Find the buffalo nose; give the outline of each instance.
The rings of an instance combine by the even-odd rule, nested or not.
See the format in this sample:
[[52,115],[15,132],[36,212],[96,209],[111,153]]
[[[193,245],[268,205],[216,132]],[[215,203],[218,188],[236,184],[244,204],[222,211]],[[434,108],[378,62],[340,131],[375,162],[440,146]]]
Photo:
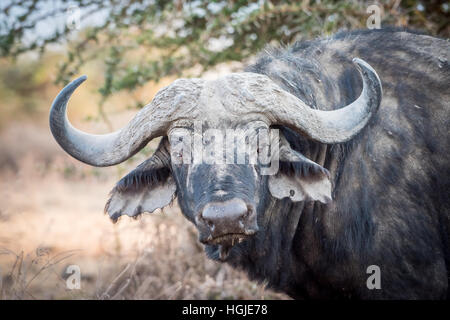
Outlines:
[[254,212],[247,205],[242,199],[232,199],[224,202],[216,202],[208,203],[203,209],[200,215],[200,221],[209,230],[209,234],[214,238],[231,234],[249,234],[255,229],[254,225],[256,221]]

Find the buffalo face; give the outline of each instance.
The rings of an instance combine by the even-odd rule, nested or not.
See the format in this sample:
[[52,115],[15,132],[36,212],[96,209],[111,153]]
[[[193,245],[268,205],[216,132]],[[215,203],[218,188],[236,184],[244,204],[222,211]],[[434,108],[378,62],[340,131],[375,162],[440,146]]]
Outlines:
[[[194,138],[191,128],[176,128],[170,131],[169,136],[162,139],[158,148],[152,157],[140,165],[118,183],[111,193],[111,197],[104,210],[115,220],[122,215],[137,216],[144,212],[150,212],[169,204],[176,196],[183,215],[197,227],[200,242],[210,247],[211,256],[225,261],[233,247],[250,238],[264,225],[265,202],[269,196],[280,199],[289,198],[293,201],[319,201],[325,204],[331,200],[331,184],[327,170],[291,148],[284,136],[276,129],[272,129],[258,122],[252,122],[239,128],[240,134],[235,134],[235,128],[215,130],[216,137],[203,131],[201,142],[202,161],[197,161],[194,151]],[[220,143],[218,148],[214,141],[227,140],[226,133],[233,136],[233,143],[226,146]],[[205,149],[206,144],[211,147]],[[246,147],[240,148],[244,143]],[[252,154],[256,160],[252,160]]]
[[[237,161],[239,151],[234,142],[226,147],[224,141],[237,131],[223,128],[202,131],[201,150],[196,150],[192,158],[185,163],[179,161],[180,152],[177,143],[181,143],[180,136],[186,137],[188,130],[173,130],[169,137],[171,148],[179,151],[172,151],[172,173],[176,183],[178,192],[178,202],[184,215],[198,228],[200,242],[209,245],[217,246],[220,259],[224,260],[233,246],[258,232],[257,207],[261,190],[261,180],[258,163],[250,163],[248,154],[243,156],[241,161]],[[240,127],[239,132],[244,133],[249,131]],[[200,151],[202,159],[195,159]],[[253,137],[247,135],[247,146],[249,141]],[[188,151],[188,157],[192,153]],[[195,145],[191,150],[196,149]]]

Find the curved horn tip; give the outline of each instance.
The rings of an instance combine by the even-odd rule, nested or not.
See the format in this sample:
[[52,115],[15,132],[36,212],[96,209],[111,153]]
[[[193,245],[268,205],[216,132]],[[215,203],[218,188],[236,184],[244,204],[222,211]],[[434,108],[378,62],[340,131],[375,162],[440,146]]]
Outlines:
[[362,67],[365,67],[370,69],[373,70],[373,68],[365,61],[357,57],[353,58],[352,61],[353,63]]
[[365,61],[359,58],[356,57],[352,59],[352,61],[356,66],[359,70],[364,69],[365,69],[376,75],[379,81],[379,78],[377,72]]
[[365,61],[359,58],[356,57],[352,59],[352,61],[360,72],[361,74],[365,71],[368,72],[374,76],[375,76],[375,79],[373,79],[378,85],[379,93],[377,94],[382,95],[383,90],[382,88],[381,81],[376,71]]
[[69,83],[71,84],[74,83],[72,84],[77,83],[78,85],[80,84],[86,80],[87,80],[87,76],[85,75],[83,75],[74,80]]
[[55,110],[65,110],[67,101],[75,90],[77,88],[87,79],[87,75],[83,75],[67,84],[59,93],[54,100],[52,104],[50,113],[50,117],[52,117],[53,112],[55,112]]
[[52,105],[52,109],[60,103],[61,99],[67,98],[68,99],[75,90],[76,89],[87,79],[87,75],[83,75],[74,80],[73,80],[69,83],[62,89],[54,100],[53,104]]
[[63,89],[62,92],[69,88],[73,88],[72,92],[74,90],[84,82],[87,78],[87,76],[85,75],[83,75],[73,80],[66,85]]

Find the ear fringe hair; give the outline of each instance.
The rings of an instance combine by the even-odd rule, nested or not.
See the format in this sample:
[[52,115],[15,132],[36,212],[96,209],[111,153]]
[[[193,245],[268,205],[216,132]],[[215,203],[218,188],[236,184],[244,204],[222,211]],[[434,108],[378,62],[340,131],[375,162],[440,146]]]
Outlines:
[[[113,224],[115,224],[120,220],[123,215],[120,213],[116,212],[111,216],[109,216]],[[107,202],[104,209],[104,214],[108,214],[107,210],[109,206],[112,199],[112,197],[110,197]],[[124,215],[136,220],[137,219],[145,212],[140,212],[132,216]],[[170,202],[167,206],[172,207],[176,198],[176,191]],[[164,210],[164,206],[163,208],[160,208],[161,212],[164,214],[165,214]],[[155,212],[153,211],[154,212],[149,212],[151,213]]]
[[289,176],[304,177],[313,177],[319,174],[323,174],[329,177],[330,175],[328,170],[312,162],[301,161],[297,162],[285,161],[280,161],[279,166],[279,172],[280,172]]
[[142,170],[136,169],[132,171],[127,175],[120,180],[115,186],[114,191],[123,192],[130,192],[137,191],[144,187],[150,186],[154,186],[162,183],[166,181],[170,174],[170,169],[165,167],[147,170]]

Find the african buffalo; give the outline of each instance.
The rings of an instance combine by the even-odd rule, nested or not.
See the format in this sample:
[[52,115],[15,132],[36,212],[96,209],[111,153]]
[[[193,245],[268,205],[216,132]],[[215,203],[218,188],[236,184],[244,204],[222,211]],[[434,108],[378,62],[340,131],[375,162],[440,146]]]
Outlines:
[[[211,81],[200,79],[180,79],[163,89],[121,130],[105,135],[87,134],[72,127],[66,116],[66,105],[72,93],[86,78],[81,77],[67,85],[54,100],[50,115],[50,127],[56,140],[66,152],[81,161],[94,166],[109,166],[125,161],[156,137],[162,137],[159,147],[151,157],[117,183],[104,210],[116,221],[121,215],[135,216],[167,206],[176,196],[182,212],[196,227],[208,257],[245,270],[252,279],[267,281],[270,287],[298,298],[421,299],[444,299],[449,297],[448,283],[450,266],[450,165],[449,108],[450,98],[449,41],[402,30],[383,29],[340,33],[330,38],[295,43],[287,48],[267,50],[242,73],[233,73]],[[239,146],[255,150],[258,161],[251,161],[250,152],[239,162],[233,160],[240,155]],[[259,159],[266,151],[275,170],[271,172]],[[378,284],[368,285],[372,270],[378,271]],[[202,149],[208,145],[221,146],[212,152]],[[208,162],[198,155],[213,155],[214,161]],[[236,144],[225,144],[223,137],[227,139]]]

